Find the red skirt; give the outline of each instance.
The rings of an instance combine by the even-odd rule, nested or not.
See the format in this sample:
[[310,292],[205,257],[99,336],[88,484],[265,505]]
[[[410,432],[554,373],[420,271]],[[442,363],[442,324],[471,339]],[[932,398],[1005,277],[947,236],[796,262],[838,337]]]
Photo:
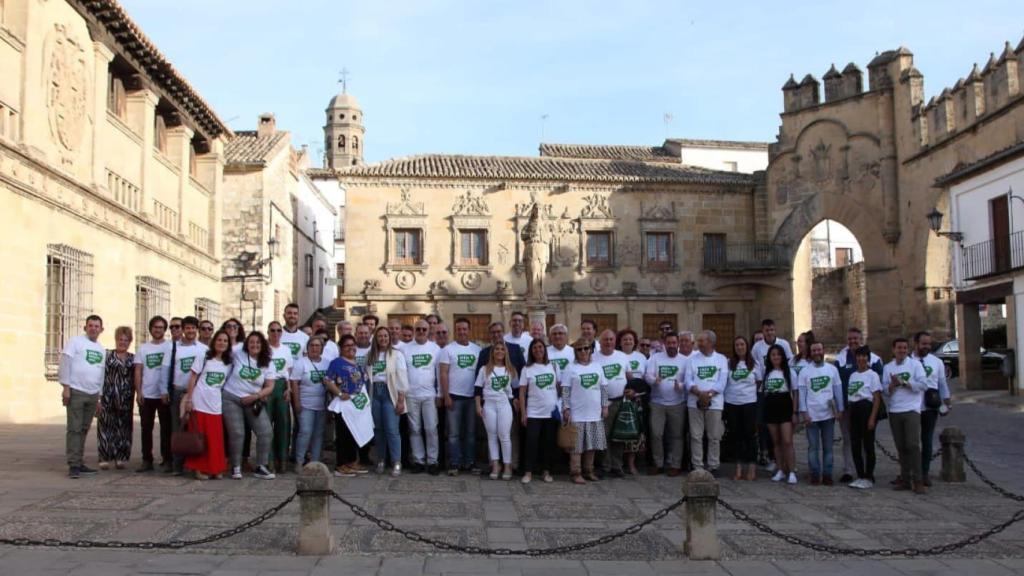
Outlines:
[[196,431],[205,435],[207,449],[203,455],[190,457],[185,460],[185,467],[191,470],[209,475],[223,474],[227,469],[226,458],[224,444],[223,423],[222,414],[208,414],[193,410],[192,416],[196,426]]

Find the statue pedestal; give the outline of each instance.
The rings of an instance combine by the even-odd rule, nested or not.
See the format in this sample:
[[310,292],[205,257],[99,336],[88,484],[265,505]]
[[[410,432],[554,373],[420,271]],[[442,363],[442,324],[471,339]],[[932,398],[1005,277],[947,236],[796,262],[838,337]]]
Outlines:
[[527,331],[534,322],[538,322],[543,326],[545,326],[545,333],[547,328],[546,322],[547,310],[547,304],[544,302],[528,302],[526,306],[528,323],[527,322]]

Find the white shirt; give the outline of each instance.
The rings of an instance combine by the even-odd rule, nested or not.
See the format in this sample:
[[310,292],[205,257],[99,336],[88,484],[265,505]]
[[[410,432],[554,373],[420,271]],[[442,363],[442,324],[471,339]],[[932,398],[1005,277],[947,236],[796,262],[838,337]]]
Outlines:
[[428,340],[423,345],[414,341],[405,345],[402,350],[408,364],[409,386],[407,397],[417,399],[435,398],[437,394],[437,368],[440,349],[435,343]]
[[282,344],[288,346],[291,352],[293,364],[304,354],[309,340],[309,336],[301,330],[297,329],[293,332],[289,332],[288,328],[284,328],[282,333],[281,340]]
[[740,405],[757,403],[757,381],[761,379],[761,369],[758,365],[749,368],[745,360],[740,360],[734,370],[729,371],[724,396],[724,401],[729,404]]
[[450,395],[462,397],[473,397],[476,377],[476,366],[481,350],[480,346],[471,341],[466,345],[462,345],[457,342],[451,342],[440,352],[438,362],[440,366],[439,369],[446,369],[448,376],[448,391]]
[[105,374],[105,361],[106,351],[98,342],[90,340],[86,335],[77,335],[68,340],[61,353],[69,358],[68,381],[61,383],[81,392],[92,395],[101,393]]
[[575,358],[573,348],[567,344],[560,350],[550,344],[547,349],[549,361],[557,366],[559,373],[559,384],[562,384],[561,380],[561,376],[569,365],[573,362]]
[[820,367],[810,363],[800,371],[798,382],[798,389],[800,393],[800,411],[808,413],[813,423],[834,418],[838,412],[842,412],[844,408],[844,402],[842,396],[842,384],[838,370],[833,364],[823,363]]
[[940,393],[940,398],[944,400],[951,397],[945,374],[945,367],[941,360],[933,354],[930,353],[922,359],[915,354],[911,356],[921,362],[925,372],[927,385],[931,389],[937,389]]
[[627,378],[629,374],[629,359],[626,354],[618,350],[613,350],[611,354],[606,356],[598,348],[593,355],[593,360],[602,366],[607,384],[608,397],[611,399],[618,399],[622,397],[626,386],[628,382]]
[[550,418],[557,403],[558,396],[557,385],[557,368],[553,363],[545,364],[535,363],[524,368],[520,378],[521,385],[527,385],[527,418]]
[[290,375],[294,365],[294,363],[290,348],[283,343],[276,347],[270,344],[271,358],[270,369],[271,373],[270,377],[275,380],[285,379],[286,380],[290,379]]
[[266,380],[271,378],[273,374],[271,366],[260,368],[257,364],[257,360],[244,352],[235,357],[232,371],[224,387],[224,391],[240,398],[260,392]]
[[[665,352],[653,353],[647,363],[645,374],[645,380],[651,387],[651,402],[663,406],[677,406],[686,402],[686,376],[688,371],[689,359],[680,353],[671,358]],[[659,384],[657,378],[662,378]]]
[[602,389],[606,389],[607,385],[602,368],[597,362],[593,361],[585,366],[576,362],[570,363],[562,377],[561,387],[570,389],[569,409],[571,422],[600,422],[602,406]]
[[872,401],[875,392],[881,392],[882,388],[880,379],[876,372],[869,368],[863,372],[855,372],[851,374],[849,379],[847,399],[848,403],[852,403],[865,400]]
[[330,361],[323,357],[315,362],[307,356],[299,359],[292,370],[290,380],[299,382],[298,386],[300,405],[303,410],[314,410],[318,411],[326,409],[326,389],[324,385],[324,380]]
[[792,348],[786,340],[777,336],[774,343],[769,344],[764,340],[759,341],[754,343],[751,348],[751,355],[753,356],[755,364],[763,368],[768,353],[771,347],[775,344],[780,345],[783,349],[786,356],[787,360],[791,360],[793,356]]
[[[928,386],[925,371],[921,363],[915,359],[908,357],[901,363],[897,363],[895,358],[884,366],[881,381],[883,393],[887,400],[887,408],[890,413],[920,412],[923,401],[924,392]],[[898,388],[890,395],[889,387],[893,374],[904,384]]]
[[[378,383],[387,383],[386,356],[386,352],[380,351],[378,360],[367,365],[366,368],[371,378],[371,382]],[[394,357],[404,362],[404,356],[399,354]],[[369,361],[368,356],[365,362]]]
[[322,353],[322,358],[328,361],[328,365],[332,361],[340,356],[340,351],[338,347],[337,343],[330,340],[325,340],[325,342]]
[[508,402],[512,397],[512,384],[510,376],[504,367],[500,366],[495,366],[492,373],[488,374],[486,367],[480,370],[476,378],[475,386],[481,389],[481,394],[484,401],[489,402],[501,401]]
[[174,388],[181,390],[186,389],[191,376],[191,368],[196,362],[200,362],[205,355],[208,349],[205,345],[197,341],[193,341],[189,346],[179,341],[174,355],[175,359],[174,376]]
[[360,348],[362,347],[357,347],[356,356],[356,364],[364,368],[366,364],[366,357],[370,351],[370,347]]
[[629,362],[629,369],[631,374],[631,378],[643,378],[646,372],[646,368],[648,360],[641,352],[635,350],[632,353],[627,355]]
[[800,359],[792,362],[790,364],[792,375],[792,379],[793,383],[798,382],[800,373],[803,369],[812,363],[807,359]]
[[520,346],[524,355],[527,355],[529,347],[533,340],[533,339],[527,331],[523,331],[518,338],[514,336],[509,332],[504,335],[504,341],[508,343],[514,343]]
[[[847,346],[840,350],[836,357],[836,362],[840,365],[847,366],[855,370],[856,362],[855,353],[850,353],[849,346]],[[874,365],[877,363],[881,364],[881,358],[872,351],[869,358],[869,367]]]
[[207,414],[217,415],[222,414],[222,390],[232,371],[232,365],[226,365],[220,360],[216,358],[205,360],[205,354],[196,358],[190,369],[192,373],[199,374],[192,392],[192,402],[194,410]]
[[[714,351],[709,355],[705,355],[699,351],[695,351],[689,358],[689,365],[687,377],[688,391],[694,389],[703,392],[714,390],[716,394],[712,397],[709,410],[722,410],[724,406],[724,392],[728,376],[728,359],[723,355]],[[689,408],[697,408],[697,396],[687,393],[687,403]]]
[[169,375],[169,367],[172,343],[169,339],[157,344],[150,342],[141,344],[137,349],[134,359],[134,364],[142,366],[142,393],[144,398],[151,399],[158,399],[169,392],[167,386]]
[[[790,389],[783,371],[776,369],[772,369],[764,378],[764,389],[766,393],[789,393]],[[797,383],[797,378],[790,370],[792,383]]]

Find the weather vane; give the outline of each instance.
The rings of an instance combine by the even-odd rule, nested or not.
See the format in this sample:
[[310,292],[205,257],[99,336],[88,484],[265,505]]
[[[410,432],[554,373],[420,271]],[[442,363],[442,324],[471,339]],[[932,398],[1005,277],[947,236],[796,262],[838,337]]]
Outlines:
[[347,79],[350,73],[348,69],[343,67],[339,73],[340,78],[339,78],[338,82],[342,85],[343,93],[347,93]]

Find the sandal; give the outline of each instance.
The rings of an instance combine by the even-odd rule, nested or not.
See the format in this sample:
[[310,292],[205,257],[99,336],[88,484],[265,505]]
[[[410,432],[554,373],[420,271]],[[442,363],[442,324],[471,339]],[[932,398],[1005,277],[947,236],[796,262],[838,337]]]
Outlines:
[[584,474],[583,478],[591,482],[597,482],[600,480],[592,470],[591,472]]
[[585,485],[586,481],[582,476],[577,474],[572,476],[571,480],[574,484],[581,485]]

